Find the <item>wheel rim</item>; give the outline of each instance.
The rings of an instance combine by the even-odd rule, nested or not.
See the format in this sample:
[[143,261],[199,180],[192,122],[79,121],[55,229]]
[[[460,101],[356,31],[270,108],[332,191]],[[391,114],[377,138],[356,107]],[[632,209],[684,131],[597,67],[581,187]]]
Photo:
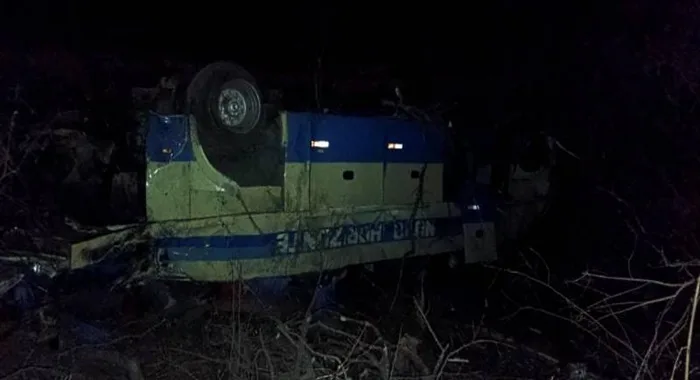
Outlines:
[[240,79],[235,79],[223,84],[218,91],[212,92],[209,103],[210,111],[216,120],[216,123],[220,126],[236,133],[246,133],[252,129],[258,123],[261,113],[261,101],[259,92],[254,84],[248,81]]
[[220,93],[218,97],[218,113],[222,123],[228,127],[237,127],[241,125],[244,120],[249,107],[246,97],[241,91],[231,88],[225,88]]

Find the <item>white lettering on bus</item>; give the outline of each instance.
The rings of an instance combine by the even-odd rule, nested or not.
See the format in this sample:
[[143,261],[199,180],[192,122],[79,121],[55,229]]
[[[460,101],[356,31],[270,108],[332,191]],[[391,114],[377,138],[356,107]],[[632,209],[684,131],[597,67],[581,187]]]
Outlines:
[[[436,227],[434,222],[430,220],[401,220],[386,224],[380,223],[361,225],[348,225],[331,228],[279,233],[276,237],[276,252],[283,254],[290,254],[340,248],[360,244],[372,244],[387,241],[398,241],[412,238],[432,238],[436,236]],[[391,234],[385,234],[385,227],[392,227]]]

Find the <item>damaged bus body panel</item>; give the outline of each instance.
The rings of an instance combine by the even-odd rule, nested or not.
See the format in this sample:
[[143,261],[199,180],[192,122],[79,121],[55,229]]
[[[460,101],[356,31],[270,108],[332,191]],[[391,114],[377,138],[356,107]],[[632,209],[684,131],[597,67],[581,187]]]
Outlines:
[[[147,143],[147,210],[161,276],[201,281],[229,281],[292,275],[338,269],[348,266],[401,258],[408,254],[419,256],[464,250],[465,262],[472,262],[496,259],[493,208],[487,199],[475,199],[475,193],[460,204],[443,200],[443,171],[445,139],[437,126],[386,117],[361,117],[306,113],[282,112],[274,122],[260,125],[245,135],[232,133],[212,139],[202,136],[208,130],[200,127],[194,115],[150,115]],[[241,145],[241,140],[248,140],[254,148],[238,152],[227,150]]]

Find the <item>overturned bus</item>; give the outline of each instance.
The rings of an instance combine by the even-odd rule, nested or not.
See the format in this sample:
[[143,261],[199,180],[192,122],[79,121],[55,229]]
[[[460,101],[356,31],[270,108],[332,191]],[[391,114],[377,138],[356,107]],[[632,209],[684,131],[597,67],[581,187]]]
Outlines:
[[[499,152],[488,138],[433,119],[396,101],[392,116],[359,116],[346,113],[298,112],[265,103],[253,77],[239,66],[226,62],[208,65],[189,81],[185,97],[172,96],[177,86],[162,82],[162,87],[174,91],[162,97],[164,106],[155,107],[145,119],[145,186],[129,186],[145,190],[146,222],[119,226],[87,227],[67,222],[64,233],[45,241],[38,253],[26,251],[0,256],[0,310],[6,292],[21,309],[30,309],[37,299],[28,296],[38,280],[53,279],[36,289],[84,287],[87,279],[109,284],[108,288],[150,283],[161,298],[162,280],[220,283],[242,280],[264,280],[263,288],[281,278],[281,285],[292,276],[308,273],[331,272],[349,267],[415,257],[426,259],[449,253],[451,264],[496,260],[498,243],[525,232],[545,209],[553,160],[553,140],[542,134],[514,149],[506,142]],[[160,301],[170,306],[169,295]],[[187,101],[172,106],[181,97]],[[490,133],[488,126],[479,131]]]
[[465,263],[496,259],[496,205],[485,181],[449,181],[445,172],[451,140],[448,126],[403,117],[387,116],[369,117],[306,112],[276,111],[272,115],[264,106],[255,80],[245,70],[232,63],[216,63],[206,67],[195,76],[187,90],[187,111],[180,114],[161,114],[153,112],[148,116],[146,199],[149,232],[153,239],[158,275],[163,278],[217,282],[292,275],[331,270],[405,257],[460,252]]

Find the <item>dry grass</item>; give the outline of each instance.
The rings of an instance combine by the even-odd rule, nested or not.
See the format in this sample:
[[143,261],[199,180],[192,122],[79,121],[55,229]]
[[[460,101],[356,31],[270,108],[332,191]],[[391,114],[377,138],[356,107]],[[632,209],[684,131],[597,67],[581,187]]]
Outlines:
[[179,318],[166,320],[155,317],[137,320],[112,330],[107,340],[96,344],[78,343],[70,326],[61,328],[62,344],[59,350],[51,350],[41,336],[25,328],[17,331],[2,343],[3,352],[0,356],[0,379],[310,379],[394,379],[487,379],[513,375],[535,379],[552,374],[558,364],[555,358],[524,346],[484,327],[429,320],[422,300],[414,298],[411,305],[419,329],[409,332],[403,326],[393,333],[366,319],[333,312],[312,316],[301,307],[283,317],[267,312],[244,313],[238,305],[224,312],[207,305],[193,308]]

